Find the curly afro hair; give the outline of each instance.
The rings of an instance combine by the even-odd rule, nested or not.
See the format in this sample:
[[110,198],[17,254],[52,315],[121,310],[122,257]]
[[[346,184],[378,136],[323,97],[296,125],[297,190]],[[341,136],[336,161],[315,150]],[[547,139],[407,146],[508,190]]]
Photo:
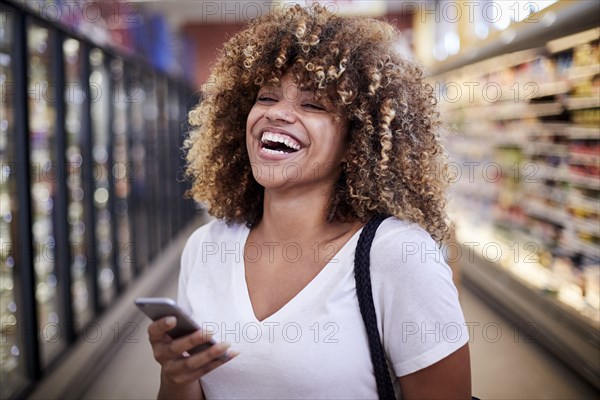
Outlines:
[[446,157],[437,134],[439,122],[433,88],[425,82],[420,68],[394,51],[394,41],[398,33],[392,25],[376,19],[337,16],[318,5],[304,8],[297,5],[255,19],[225,44],[202,92],[203,100],[189,113],[190,133],[184,144],[187,155],[187,176],[193,181],[188,195],[207,206],[209,213],[230,223],[244,223],[250,227],[256,224],[262,216],[264,189],[254,179],[246,147],[245,133],[247,117],[262,84],[279,85],[281,77],[288,71],[292,72],[298,85],[330,98],[340,115],[347,118],[349,128],[347,162],[342,168],[338,181],[333,184],[327,219],[341,221],[366,220],[376,213],[391,215],[419,224],[439,243],[446,237],[448,230],[445,211]]

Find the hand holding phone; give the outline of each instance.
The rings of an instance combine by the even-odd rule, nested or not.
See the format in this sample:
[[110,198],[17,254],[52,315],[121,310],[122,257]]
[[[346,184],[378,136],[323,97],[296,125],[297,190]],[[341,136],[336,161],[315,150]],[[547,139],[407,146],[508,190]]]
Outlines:
[[[151,323],[148,328],[149,339],[155,360],[161,365],[161,387],[158,398],[203,398],[202,390],[199,379],[208,373],[234,358],[238,353],[228,351],[229,343],[217,343],[210,337],[200,334],[201,328],[170,298],[138,298],[135,302],[138,307],[155,322]],[[164,317],[175,316],[176,322]]]
[[[135,303],[148,317],[155,321],[168,316],[174,316],[177,320],[176,326],[170,330],[166,332],[173,340],[193,333],[201,329],[177,304],[175,301],[169,298],[155,297],[136,298]],[[216,344],[216,341],[211,337],[208,341],[186,351],[190,354],[198,353],[207,349]],[[226,353],[220,358],[224,361],[228,361],[229,357]]]

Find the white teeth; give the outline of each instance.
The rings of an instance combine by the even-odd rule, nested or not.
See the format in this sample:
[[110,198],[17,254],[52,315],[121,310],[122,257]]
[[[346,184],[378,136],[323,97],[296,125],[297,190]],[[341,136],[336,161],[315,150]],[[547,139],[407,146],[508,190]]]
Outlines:
[[262,150],[268,153],[277,154],[287,154],[283,151],[279,150],[274,150],[266,148],[263,148]]
[[[264,143],[270,142],[274,142],[281,143],[290,148],[296,150],[300,150],[301,146],[287,136],[280,134],[269,132],[264,132],[261,141]],[[276,150],[272,150],[270,151],[274,151]]]

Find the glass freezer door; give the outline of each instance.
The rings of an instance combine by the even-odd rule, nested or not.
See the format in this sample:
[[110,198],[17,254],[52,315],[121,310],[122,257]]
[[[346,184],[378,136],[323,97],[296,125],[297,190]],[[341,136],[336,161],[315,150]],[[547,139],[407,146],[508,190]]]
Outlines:
[[57,261],[55,249],[56,244],[55,229],[55,209],[57,189],[56,173],[59,166],[56,159],[56,104],[58,93],[52,74],[52,51],[53,31],[32,23],[27,26],[27,39],[29,66],[28,70],[29,138],[29,179],[31,194],[31,207],[33,258],[35,278],[35,293],[38,315],[41,364],[46,367],[65,346],[65,337],[60,330],[65,321],[61,311],[57,285],[60,265]]
[[63,46],[65,73],[65,86],[64,90],[66,149],[65,147],[67,199],[67,224],[70,259],[71,289],[72,305],[75,331],[79,332],[93,317],[93,290],[91,289],[89,260],[88,259],[89,244],[86,239],[86,206],[85,197],[91,195],[84,192],[84,160],[82,150],[82,144],[85,124],[82,120],[86,92],[83,86],[85,82],[82,77],[84,57],[81,44],[78,40],[70,38],[64,41]]
[[19,208],[17,188],[19,178],[24,177],[24,166],[19,164],[16,156],[15,103],[15,78],[14,74],[15,62],[15,44],[13,35],[15,22],[12,14],[0,8],[0,20],[3,24],[0,34],[0,199],[0,331],[1,335],[0,346],[0,398],[11,398],[28,383],[24,354],[25,350],[22,341],[23,324],[21,320],[17,289],[16,265],[18,258],[18,241],[19,231],[18,218]]
[[92,138],[93,175],[94,187],[93,200],[95,208],[95,235],[96,241],[95,245],[99,300],[102,307],[108,306],[116,294],[114,262],[114,247],[112,229],[112,221],[110,211],[111,194],[110,181],[111,174],[110,135],[109,127],[111,103],[109,85],[109,77],[106,65],[106,55],[99,49],[95,48],[90,51],[89,59],[91,68],[91,73],[89,77],[90,90]]

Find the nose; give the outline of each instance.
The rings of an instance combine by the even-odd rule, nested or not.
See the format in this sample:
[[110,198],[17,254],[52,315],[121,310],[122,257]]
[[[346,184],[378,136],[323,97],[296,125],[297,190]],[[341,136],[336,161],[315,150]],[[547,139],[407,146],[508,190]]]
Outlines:
[[271,121],[277,121],[284,122],[292,124],[296,121],[296,115],[294,111],[293,106],[289,101],[285,100],[279,100],[278,102],[270,106],[264,116]]

